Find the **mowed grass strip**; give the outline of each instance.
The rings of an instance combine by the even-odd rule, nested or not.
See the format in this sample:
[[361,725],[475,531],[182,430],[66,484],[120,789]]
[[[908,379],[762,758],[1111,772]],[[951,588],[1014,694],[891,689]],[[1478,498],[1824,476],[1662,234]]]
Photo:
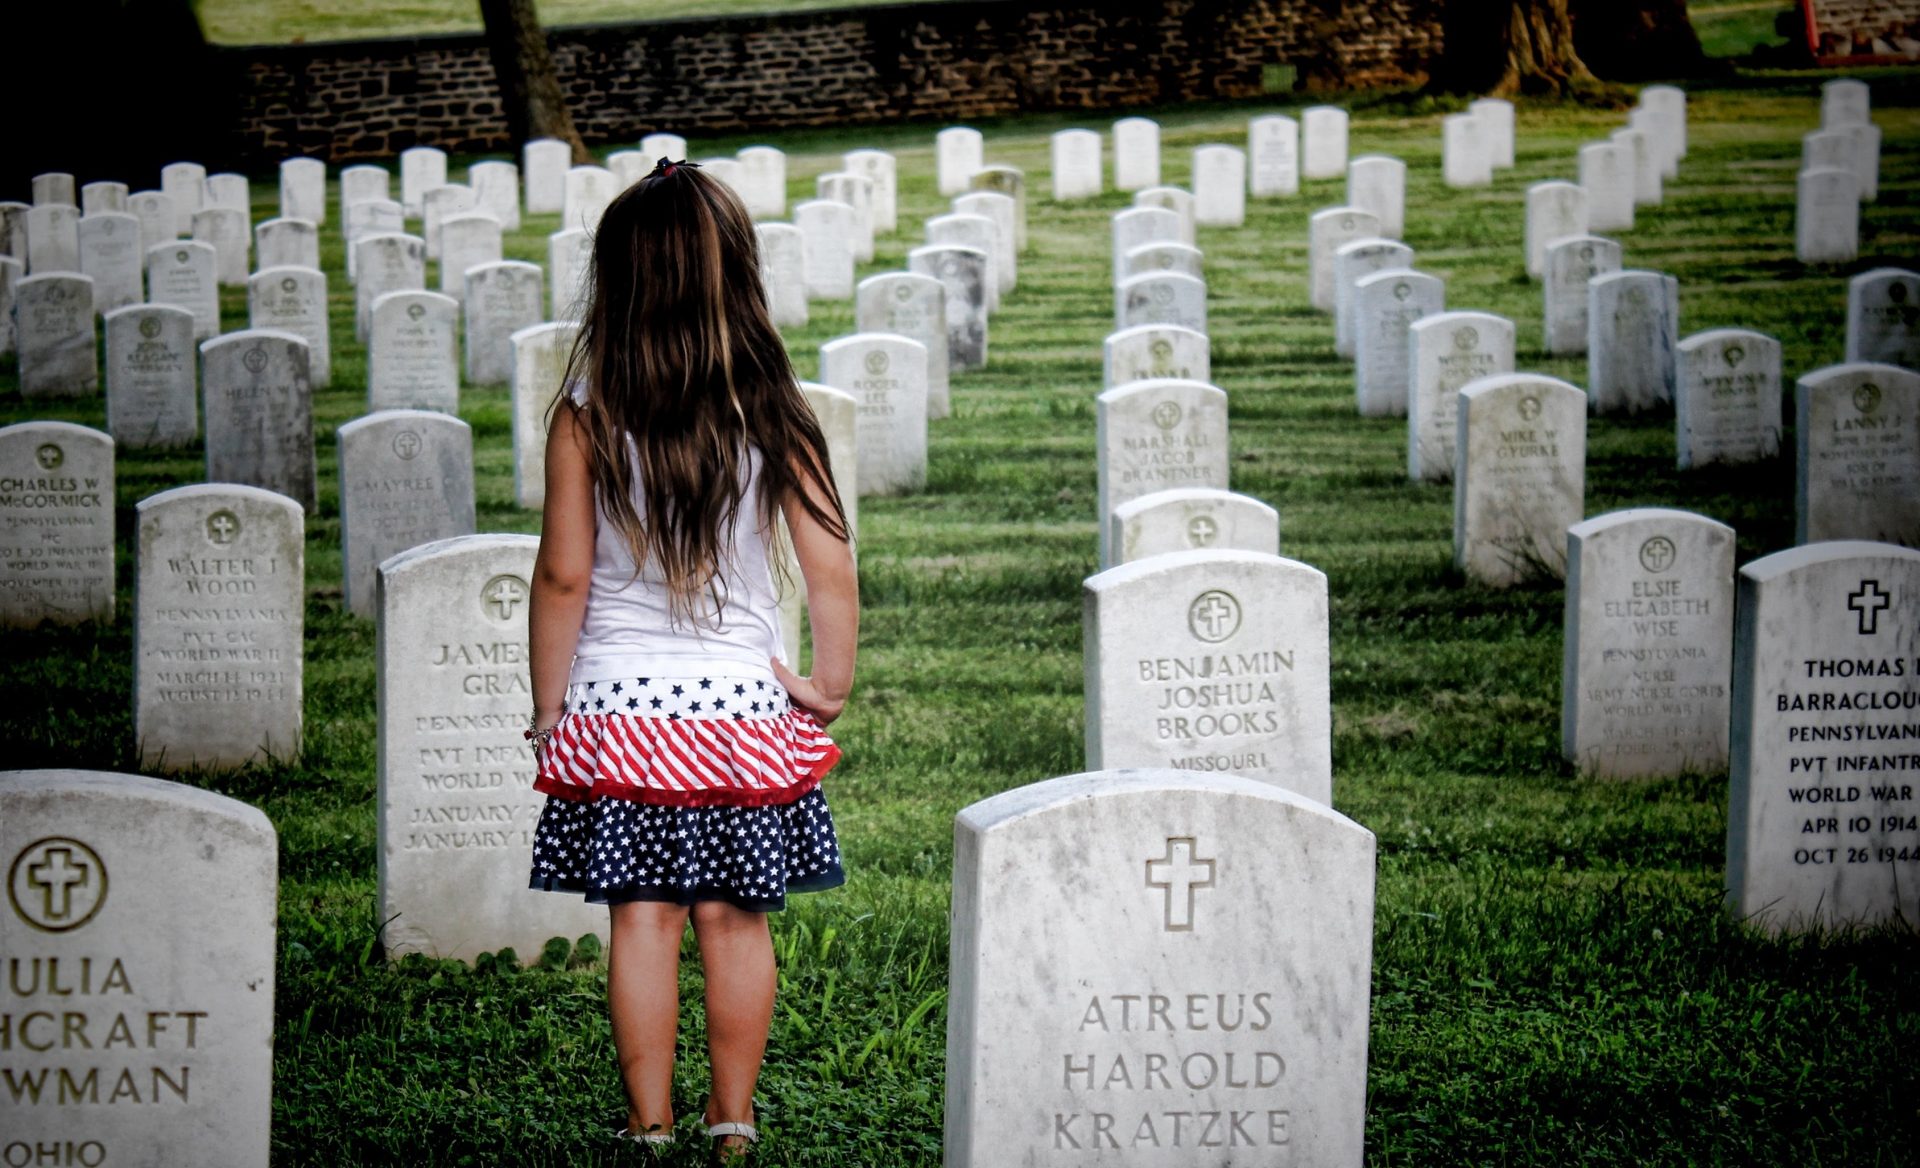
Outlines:
[[[1245,228],[1204,231],[1215,379],[1230,395],[1235,486],[1280,508],[1283,551],[1327,571],[1331,591],[1336,804],[1381,839],[1367,1147],[1375,1164],[1914,1163],[1920,983],[1914,940],[1895,931],[1771,942],[1733,927],[1721,911],[1726,776],[1599,784],[1576,776],[1558,753],[1562,590],[1547,583],[1500,592],[1468,585],[1451,567],[1451,488],[1406,483],[1404,423],[1355,415],[1350,364],[1333,356],[1331,321],[1306,305],[1306,218],[1345,197],[1340,182],[1311,182],[1297,199],[1251,202]],[[863,652],[857,697],[835,730],[849,757],[829,782],[852,882],[774,918],[783,989],[760,1099],[762,1164],[936,1165],[939,1161],[952,813],[980,796],[1081,768],[1080,581],[1095,569],[1093,407],[1111,314],[1107,221],[1125,195],[1055,206],[1047,197],[1047,133],[1075,122],[1052,116],[987,124],[988,157],[1027,169],[1034,244],[992,328],[989,368],[954,380],[954,416],[933,424],[928,490],[862,504]],[[186,779],[261,805],[282,833],[275,1140],[278,1163],[611,1164],[607,1133],[623,1119],[597,946],[558,944],[477,964],[382,960],[375,917],[373,627],[342,612],[335,429],[364,411],[365,350],[355,339],[335,208],[324,241],[336,355],[333,388],[315,394],[322,502],[308,521],[307,743],[295,762]],[[1846,276],[1920,253],[1920,89],[1891,73],[1874,77],[1876,117],[1886,136],[1880,201],[1863,209],[1863,257],[1845,270],[1804,268],[1792,259],[1792,183],[1801,134],[1817,123],[1817,77],[1763,78],[1693,95],[1691,152],[1665,200],[1622,236],[1627,262],[1681,278],[1683,331],[1749,326],[1781,338],[1788,377],[1841,359]],[[1488,191],[1448,192],[1438,183],[1440,102],[1358,101],[1352,145],[1409,162],[1408,238],[1422,268],[1448,279],[1448,307],[1496,311],[1519,322],[1520,365],[1585,384],[1585,362],[1541,353],[1539,287],[1524,280],[1521,247],[1524,186],[1575,175],[1575,149],[1620,123],[1616,112],[1522,106],[1518,166]],[[146,494],[200,479],[199,451],[120,458],[120,616],[106,628],[6,633],[0,716],[13,765],[131,769],[131,507]],[[1692,509],[1734,525],[1742,561],[1791,545],[1791,462],[1679,474],[1669,416],[1591,423],[1587,514],[1652,504]],[[861,274],[897,268],[944,201],[933,189],[932,128],[782,134],[797,203],[846,148],[877,144],[900,156],[902,226]],[[514,506],[507,392],[467,389],[460,412],[475,428],[482,529],[535,532],[539,518]],[[1163,110],[1165,181],[1185,184],[1193,145],[1242,141],[1251,105]],[[706,1091],[698,977],[689,959],[676,1101],[693,1114]],[[9,358],[0,359],[0,417],[105,424],[102,400],[24,402]],[[830,302],[787,338],[801,376],[818,376],[817,345],[852,328],[851,305]],[[505,253],[544,264],[555,216],[531,216]],[[272,175],[254,176],[256,222],[276,214]],[[225,291],[226,327],[245,322],[244,293]],[[703,1162],[692,1140],[667,1162]],[[701,141],[703,155],[748,141]]]

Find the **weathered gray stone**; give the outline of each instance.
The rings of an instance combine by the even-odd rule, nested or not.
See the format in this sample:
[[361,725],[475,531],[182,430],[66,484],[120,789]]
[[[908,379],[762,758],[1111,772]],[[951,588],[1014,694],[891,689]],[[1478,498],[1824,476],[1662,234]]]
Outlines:
[[1111,568],[1087,580],[1082,593],[1087,760],[1102,768],[1172,766],[1195,771],[1226,772],[1275,784],[1325,805],[1331,803],[1331,725],[1327,580],[1323,573],[1303,563],[1253,551],[1173,551]]
[[1563,381],[1530,372],[1489,377],[1470,384],[1459,393],[1454,481],[1454,545],[1456,566],[1480,584],[1503,587],[1541,576],[1566,576],[1566,531],[1583,516],[1587,411],[1585,393]]
[[1104,357],[1103,388],[1109,388],[1135,381],[1165,379],[1210,383],[1209,339],[1206,335],[1181,326],[1168,324],[1147,324],[1120,330],[1108,335],[1103,346]]
[[1589,390],[1592,411],[1602,414],[1637,413],[1673,403],[1677,373],[1677,348],[1679,332],[1678,280],[1657,272],[1630,270],[1597,275],[1589,282]]
[[1195,148],[1191,165],[1196,225],[1237,227],[1244,225],[1247,188],[1247,159],[1244,152],[1233,146],[1210,144]]
[[105,319],[106,361],[105,385],[108,429],[117,444],[130,449],[171,448],[190,444],[199,437],[197,368],[193,316],[187,310],[170,305],[146,304],[129,306],[108,314]]
[[293,333],[307,341],[309,357],[309,382],[314,389],[331,386],[330,327],[327,281],[324,273],[314,268],[283,266],[264,269],[251,278],[249,284],[249,327]]
[[502,258],[502,233],[500,223],[489,214],[476,212],[449,217],[441,226],[440,291],[457,301],[464,300],[467,274],[473,268],[500,262]]
[[1115,121],[1112,126],[1114,165],[1113,169],[1115,190],[1131,192],[1160,184],[1161,161],[1160,154],[1160,125],[1153,120],[1141,117],[1127,117]]
[[1272,555],[1279,554],[1279,516],[1271,506],[1249,496],[1208,488],[1187,488],[1153,492],[1118,505],[1109,518],[1108,549],[1114,560],[1110,566],[1170,552],[1200,550],[1240,550]]
[[1458,391],[1475,380],[1515,372],[1515,327],[1512,321],[1486,312],[1442,312],[1417,320],[1409,327],[1411,374],[1408,403],[1408,476],[1413,481],[1450,481],[1454,471],[1454,449],[1457,436]]
[[856,328],[862,333],[893,333],[918,341],[927,351],[927,417],[931,420],[947,417],[951,413],[949,358],[946,327],[945,286],[932,276],[906,272],[891,272],[862,279],[856,290]]
[[476,525],[472,432],[460,419],[432,411],[398,409],[375,412],[343,424],[337,431],[344,600],[350,612],[371,619],[377,614],[376,571],[391,556],[430,542],[473,533]]
[[997,289],[1002,294],[1012,291],[1017,283],[1017,207],[1011,196],[989,191],[980,191],[957,196],[952,201],[954,214],[984,216],[995,224],[992,256],[994,263]]
[[192,217],[206,204],[206,170],[198,163],[180,162],[169,164],[161,169],[161,189],[170,198],[175,216],[174,231],[176,237],[188,235],[192,227]]
[[202,340],[218,335],[221,330],[215,251],[211,245],[194,241],[176,241],[149,248],[146,255],[148,302],[175,306],[188,311],[194,318],[195,340]]
[[81,186],[79,203],[83,217],[105,213],[128,213],[129,188],[125,183],[114,181],[94,181]]
[[1028,247],[1028,222],[1025,173],[1018,168],[1004,165],[985,166],[975,172],[970,182],[970,189],[1004,194],[1014,199],[1016,211],[1015,232],[1016,249],[1024,254]]
[[1340,247],[1355,240],[1381,237],[1381,222],[1375,214],[1352,207],[1326,208],[1312,215],[1309,224],[1309,287],[1312,306],[1324,312],[1333,313],[1336,307],[1334,268],[1334,257]]
[[73,174],[61,172],[49,172],[33,176],[31,180],[31,195],[33,206],[56,204],[79,206],[79,200],[76,194],[76,180]]
[[549,411],[560,392],[567,364],[579,327],[578,322],[564,321],[538,324],[514,333],[511,339],[514,357],[512,384],[515,493],[518,506],[536,510],[544,505],[545,450]]
[[445,153],[437,148],[417,146],[400,152],[401,201],[408,219],[417,219],[423,217],[427,192],[447,184],[447,159]]
[[1695,334],[1678,345],[1679,373],[1675,397],[1677,458],[1680,470],[1714,463],[1735,464],[1771,459],[1779,452],[1782,429],[1781,345],[1773,338],[1750,330],[1722,329]]
[[1001,244],[997,225],[991,218],[981,215],[949,214],[928,219],[925,224],[928,246],[969,248],[988,256],[988,265],[983,288],[986,295],[986,308],[989,314],[998,309],[1001,288],[999,276]]
[[23,277],[23,264],[12,256],[0,255],[0,356],[17,352],[17,333],[15,319],[15,309],[18,283]]
[[81,271],[79,256],[79,209],[70,204],[36,204],[25,213],[27,228],[27,272],[34,275],[62,272],[77,273]]
[[102,314],[143,300],[142,270],[144,254],[139,220],[128,213],[101,212],[81,218],[78,225],[79,270],[93,280],[94,313]]
[[1445,311],[1445,282],[1422,272],[1388,270],[1361,278],[1354,287],[1354,322],[1356,407],[1363,416],[1406,416],[1411,376],[1409,329],[1415,321]]
[[1298,194],[1300,181],[1300,126],[1295,119],[1282,115],[1263,115],[1248,121],[1248,168],[1250,193],[1255,197],[1289,197]]
[[1580,184],[1587,195],[1588,229],[1593,232],[1632,230],[1635,221],[1634,192],[1634,161],[1631,148],[1614,141],[1584,144],[1579,150],[1579,170]]
[[971,177],[984,166],[984,139],[979,131],[969,127],[955,126],[940,130],[935,137],[937,189],[940,195],[949,197],[969,189]]
[[859,495],[891,495],[919,490],[925,486],[927,466],[927,355],[925,346],[911,338],[891,333],[860,333],[831,340],[820,347],[820,382],[853,395],[857,402]]
[[1309,180],[1334,179],[1344,175],[1348,162],[1349,115],[1346,110],[1327,106],[1317,106],[1306,109],[1301,116],[1303,148],[1303,177]]
[[1796,256],[1803,264],[1849,263],[1858,257],[1859,245],[1859,185],[1854,170],[1835,167],[1804,171],[1798,176],[1796,212]]
[[134,658],[134,730],[140,766],[168,771],[235,767],[267,760],[292,760],[301,742],[304,603],[304,513],[299,504],[280,493],[228,482],[209,482],[161,492],[141,500],[136,507]]
[[[891,235],[898,227],[898,196],[897,161],[891,153],[879,150],[864,149],[846,152],[842,158],[843,169],[865,176],[873,185],[873,205],[874,229],[877,235]],[[785,214],[785,158],[782,154],[782,176],[779,197],[779,209],[773,217]]]
[[186,785],[130,774],[61,769],[0,773],[0,859],[14,876],[15,910],[0,918],[0,945],[14,974],[0,997],[0,1013],[17,1027],[6,1067],[24,1091],[9,1113],[2,1149],[21,1163],[265,1165],[269,1163],[275,978],[276,836],[265,814],[237,800]]
[[913,249],[908,254],[909,271],[939,279],[945,290],[950,375],[986,366],[988,353],[987,289],[991,279],[991,256],[977,249],[954,246],[932,246]]
[[1368,155],[1354,160],[1348,168],[1346,205],[1374,214],[1379,220],[1381,237],[1398,240],[1404,235],[1405,212],[1406,164],[1398,158],[1376,155]]
[[1589,230],[1585,189],[1575,184],[1558,180],[1533,184],[1527,190],[1526,235],[1527,272],[1531,279],[1539,280],[1545,276],[1547,250],[1554,243],[1564,238],[1587,235]]
[[574,319],[585,312],[590,289],[593,236],[584,230],[574,229],[549,235],[548,269],[552,317],[556,320]]
[[263,222],[255,227],[255,247],[260,271],[276,267],[298,267],[316,269],[320,267],[319,232],[314,222],[298,219],[280,218]]
[[1447,187],[1458,189],[1491,186],[1493,169],[1492,144],[1487,137],[1487,128],[1474,113],[1446,115],[1442,120],[1443,181]]
[[378,299],[392,292],[425,290],[426,253],[424,240],[417,236],[401,234],[378,234],[364,237],[355,244],[358,272],[355,285],[356,303],[356,331],[363,344],[370,338],[373,306]]
[[1115,288],[1115,331],[1146,324],[1175,324],[1204,334],[1207,330],[1206,285],[1203,281],[1175,272],[1155,272],[1129,278]]
[[564,208],[565,175],[571,164],[571,147],[565,142],[551,137],[529,140],[522,149],[522,167],[525,177],[525,210],[527,214],[549,214],[561,212]]
[[502,261],[468,268],[464,302],[466,382],[473,385],[505,385],[511,382],[513,363],[511,338],[514,333],[544,320],[543,274],[537,265],[520,261]]
[[472,164],[468,169],[467,184],[475,193],[477,211],[492,216],[504,231],[519,231],[521,223],[520,175],[518,167],[507,161],[491,160]]
[[244,287],[250,271],[251,240],[246,213],[232,207],[212,206],[195,213],[192,228],[192,238],[214,248],[216,278],[221,286]]
[[1844,364],[1810,372],[1796,382],[1796,542],[1803,544],[1842,540],[1868,540],[1920,547],[1920,373],[1889,365]]
[[1544,331],[1547,351],[1555,355],[1576,355],[1586,352],[1589,340],[1589,284],[1593,278],[1622,270],[1621,247],[1617,242],[1591,235],[1569,236],[1547,246],[1543,292]]
[[759,240],[761,276],[773,322],[779,328],[804,326],[808,321],[808,305],[805,278],[804,240],[799,228],[787,223],[764,223],[756,225]]
[[450,297],[426,291],[404,291],[384,294],[374,305],[368,350],[368,410],[417,409],[456,413],[459,401],[459,368],[458,339],[460,305]]
[[1878,268],[1852,278],[1849,282],[1846,355],[1848,362],[1880,362],[1920,370],[1920,273],[1896,268]]
[[1084,129],[1069,129],[1053,133],[1050,140],[1053,197],[1055,201],[1070,201],[1098,196],[1103,189],[1102,137],[1095,131]]
[[207,480],[213,483],[243,484],[283,493],[311,511],[316,501],[315,443],[311,404],[309,346],[296,334],[262,329],[251,329],[227,334],[201,343],[201,381],[204,396]]
[[294,158],[281,161],[279,169],[279,198],[281,219],[302,220],[318,226],[327,223],[326,166],[322,160],[311,158]]
[[1193,247],[1197,242],[1196,216],[1194,196],[1186,190],[1168,186],[1159,186],[1144,189],[1135,193],[1133,206],[1139,208],[1155,208],[1172,212],[1179,217],[1181,231],[1177,241]]
[[[1373,834],[1327,808],[1279,788],[1234,776],[1155,771],[1112,771],[1057,779],[1007,792],[962,810],[956,822],[944,1162],[949,1168],[982,1168],[1064,1162],[1076,1152],[1114,1166],[1294,1164],[1350,1168],[1362,1164],[1375,853]],[[1046,911],[1034,890],[1059,887],[1085,896],[1072,913]]]
[[857,213],[850,204],[829,200],[816,199],[799,204],[794,210],[794,222],[802,233],[805,280],[809,300],[845,300],[853,296],[857,223]]
[[66,422],[32,421],[0,428],[0,625],[31,628],[45,621],[61,624],[112,620],[115,601],[115,446],[112,438],[100,431]]
[[28,204],[15,201],[0,201],[0,254],[16,259],[24,266],[28,257],[28,232],[26,216],[31,209]]
[[98,379],[92,279],[67,271],[21,278],[15,286],[15,314],[20,394],[26,398],[69,397],[87,396],[97,392]]
[[1109,517],[1120,504],[1157,491],[1191,487],[1229,489],[1229,453],[1226,393],[1211,385],[1176,378],[1131,381],[1102,392],[1096,399],[1096,513],[1100,563],[1109,562]]
[[1733,622],[1735,534],[1731,527],[1689,512],[1657,508],[1617,511],[1575,524],[1568,531],[1563,658],[1562,751],[1583,773],[1607,779],[1720,773],[1727,765]]
[[1414,260],[1414,250],[1404,244],[1387,238],[1359,239],[1342,245],[1334,254],[1334,281],[1335,351],[1338,356],[1350,359],[1355,356],[1356,316],[1354,297],[1355,287],[1362,278],[1382,271],[1411,270]]

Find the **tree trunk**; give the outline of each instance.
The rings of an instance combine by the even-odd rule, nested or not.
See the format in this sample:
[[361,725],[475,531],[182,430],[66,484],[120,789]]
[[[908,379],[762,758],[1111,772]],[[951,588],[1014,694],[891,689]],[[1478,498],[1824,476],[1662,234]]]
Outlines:
[[1590,72],[1576,51],[1568,0],[1450,0],[1443,13],[1444,54],[1433,71],[1433,89],[1508,97],[1517,95],[1567,97],[1609,102],[1617,97]]
[[1637,81],[1697,77],[1721,71],[1723,67],[1707,58],[1689,17],[1685,0],[1571,0],[1570,6],[1575,45],[1594,73],[1610,81]]
[[539,21],[534,0],[479,0],[479,5],[511,135],[517,147],[534,138],[550,137],[569,143],[576,165],[592,161],[569,113]]

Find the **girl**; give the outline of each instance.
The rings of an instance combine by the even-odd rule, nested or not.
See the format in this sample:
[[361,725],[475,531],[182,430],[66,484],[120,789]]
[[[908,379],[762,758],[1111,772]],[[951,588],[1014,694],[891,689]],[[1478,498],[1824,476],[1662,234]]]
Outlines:
[[[818,784],[840,753],[821,728],[840,714],[852,685],[859,609],[854,561],[824,442],[764,304],[753,224],[734,194],[693,165],[665,160],[608,207],[595,236],[590,299],[549,429],[543,526],[532,588],[530,632],[538,790],[549,796],[533,842],[532,888],[577,893],[610,906],[609,1007],[629,1109],[623,1137],[658,1146],[673,1142],[672,1078],[680,939],[691,917],[705,975],[712,1083],[704,1121],[722,1158],[741,1157],[756,1138],[752,1100],[771,1021],[776,974],[766,914],[783,908],[785,892],[826,889],[844,882],[831,818]],[[782,516],[807,589],[814,644],[814,675],[798,677],[779,658],[777,518]]]

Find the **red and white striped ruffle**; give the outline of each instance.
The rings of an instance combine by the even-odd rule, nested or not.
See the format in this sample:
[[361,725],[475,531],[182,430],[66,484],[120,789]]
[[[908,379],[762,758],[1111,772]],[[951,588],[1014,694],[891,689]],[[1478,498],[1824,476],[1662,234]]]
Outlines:
[[840,760],[841,752],[810,713],[795,708],[772,718],[662,718],[621,714],[565,714],[541,754],[534,790],[574,802],[603,797],[674,806],[766,806],[790,803],[817,787],[822,777]]

